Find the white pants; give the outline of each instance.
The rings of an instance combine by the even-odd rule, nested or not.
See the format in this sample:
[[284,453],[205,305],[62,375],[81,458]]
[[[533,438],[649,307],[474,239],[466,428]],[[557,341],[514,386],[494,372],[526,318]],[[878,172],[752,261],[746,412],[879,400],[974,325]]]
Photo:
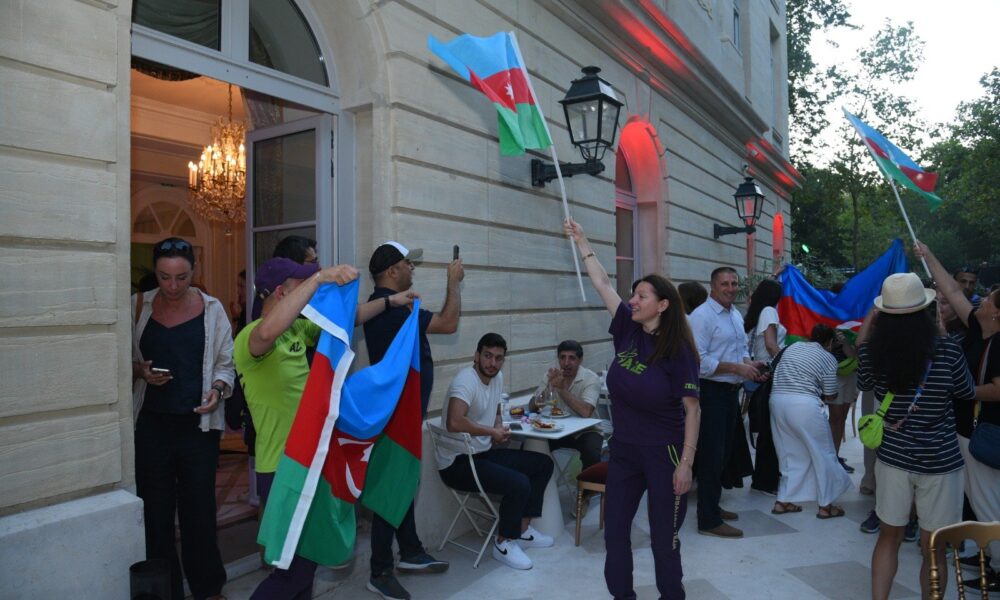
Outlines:
[[[1000,470],[994,469],[975,459],[969,452],[970,439],[959,435],[957,437],[964,461],[966,470],[965,483],[965,493],[968,497],[973,510],[976,514],[977,519],[982,522],[1000,521]],[[991,563],[994,570],[1000,569],[1000,542],[992,542],[989,546],[992,559]]]
[[828,419],[823,404],[818,397],[800,394],[772,393],[770,400],[772,433],[779,461],[781,477],[776,498],[782,502],[797,502],[816,501],[821,506],[827,506],[852,486],[852,481],[837,459]]

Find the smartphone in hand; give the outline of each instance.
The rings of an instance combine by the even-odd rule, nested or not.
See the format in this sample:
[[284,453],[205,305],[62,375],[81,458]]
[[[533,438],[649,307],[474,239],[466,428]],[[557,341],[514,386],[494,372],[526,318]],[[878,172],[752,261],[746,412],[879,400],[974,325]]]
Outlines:
[[453,249],[453,260],[458,260],[459,258],[459,246],[454,244]]
[[151,370],[153,373],[166,375],[170,376],[171,374],[170,370],[166,368],[155,367],[151,367]]

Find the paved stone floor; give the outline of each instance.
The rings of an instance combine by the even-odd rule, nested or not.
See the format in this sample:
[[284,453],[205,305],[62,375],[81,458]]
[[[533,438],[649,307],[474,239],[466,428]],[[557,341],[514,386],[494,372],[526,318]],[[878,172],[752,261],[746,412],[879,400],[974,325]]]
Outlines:
[[[840,454],[858,470],[852,477],[856,485],[839,500],[847,517],[821,521],[815,518],[815,504],[805,504],[802,513],[778,516],[769,513],[774,499],[747,488],[724,491],[721,505],[741,515],[736,525],[745,530],[745,538],[731,541],[697,534],[693,509],[680,532],[687,598],[701,600],[744,599],[809,599],[852,600],[870,598],[870,557],[876,536],[861,533],[858,527],[873,506],[874,498],[857,494],[862,468],[862,447],[857,438],[849,437]],[[554,548],[527,551],[535,564],[531,571],[515,571],[486,556],[477,570],[472,568],[473,555],[451,547],[433,554],[452,563],[445,575],[400,576],[400,581],[416,599],[515,600],[541,598],[581,600],[608,597],[603,577],[604,541],[597,525],[598,512],[596,501],[585,518],[581,546],[574,547],[573,530],[576,522],[568,521]],[[362,531],[354,564],[342,571],[320,570],[315,592],[317,598],[378,598],[364,588],[367,580],[368,538]],[[640,599],[657,599],[644,502],[633,528],[635,589]],[[915,543],[905,543],[899,552],[899,566],[892,599],[919,599],[919,549]],[[247,599],[264,573],[257,571],[230,582],[225,591],[230,600]],[[436,546],[443,532],[421,532],[426,544]],[[563,490],[564,514],[570,515],[570,490]]]

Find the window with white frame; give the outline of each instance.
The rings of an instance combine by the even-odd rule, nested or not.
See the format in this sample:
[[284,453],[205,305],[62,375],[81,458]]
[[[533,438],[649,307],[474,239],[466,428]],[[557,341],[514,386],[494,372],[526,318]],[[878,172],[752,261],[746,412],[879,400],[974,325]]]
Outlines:
[[616,155],[616,172],[615,183],[616,193],[615,204],[616,232],[615,241],[616,263],[616,288],[620,296],[626,301],[631,295],[631,284],[640,277],[639,252],[639,234],[637,204],[637,197],[633,189],[631,176],[625,154],[619,149]]

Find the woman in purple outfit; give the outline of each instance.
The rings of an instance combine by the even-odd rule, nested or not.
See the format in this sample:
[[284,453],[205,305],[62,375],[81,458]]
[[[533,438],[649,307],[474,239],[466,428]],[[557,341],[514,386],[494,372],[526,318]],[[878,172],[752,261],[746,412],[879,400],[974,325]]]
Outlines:
[[684,599],[678,532],[685,516],[699,429],[698,355],[678,291],[664,276],[648,275],[633,284],[631,299],[624,303],[596,257],[580,225],[567,218],[564,231],[576,242],[594,287],[613,317],[609,330],[612,335],[616,354],[608,373],[607,384],[613,402],[614,432],[610,445],[606,500],[606,551],[605,576],[609,592],[616,598],[636,598],[632,576],[633,567],[630,534],[633,519],[643,494],[648,492],[647,505],[657,590],[663,598]]

